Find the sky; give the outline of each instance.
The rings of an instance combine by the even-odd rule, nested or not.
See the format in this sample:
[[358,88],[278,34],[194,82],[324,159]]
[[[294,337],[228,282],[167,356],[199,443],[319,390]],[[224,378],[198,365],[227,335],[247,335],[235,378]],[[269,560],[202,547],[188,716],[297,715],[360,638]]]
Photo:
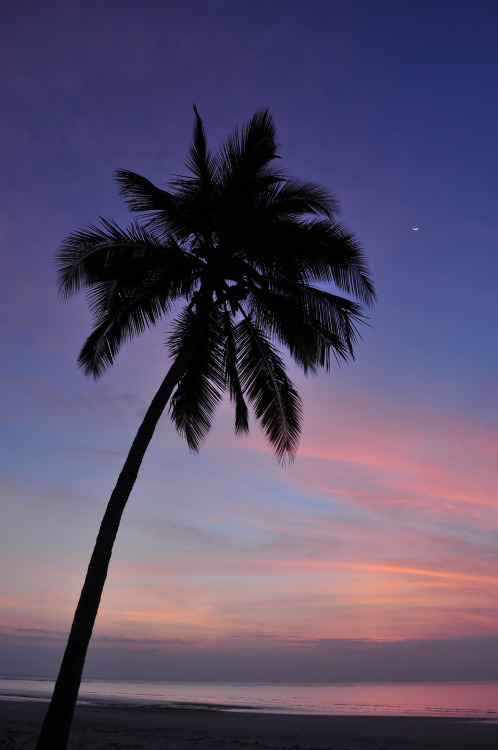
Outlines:
[[102,514],[140,420],[169,366],[164,343],[169,321],[122,349],[112,369],[97,383],[85,378],[75,362],[92,323],[83,296],[62,303],[55,287],[54,253],[65,235],[104,216],[126,226],[130,219],[112,176],[118,167],[138,172],[161,187],[184,170],[196,103],[213,148],[262,106],[273,112],[284,166],[291,174],[326,185],[341,201],[341,219],[359,236],[379,293],[352,363],[307,379],[289,366],[304,403],[305,417],[299,454],[290,468],[279,466],[254,423],[248,437],[234,437],[231,407],[223,403],[201,454],[192,456],[165,413],[156,432],[122,521],[85,670],[86,677],[259,680],[381,680],[498,679],[498,458],[497,239],[498,6],[493,0],[313,0],[119,0],[20,0],[4,9],[0,34],[1,272],[0,674],[50,676],[56,673]]

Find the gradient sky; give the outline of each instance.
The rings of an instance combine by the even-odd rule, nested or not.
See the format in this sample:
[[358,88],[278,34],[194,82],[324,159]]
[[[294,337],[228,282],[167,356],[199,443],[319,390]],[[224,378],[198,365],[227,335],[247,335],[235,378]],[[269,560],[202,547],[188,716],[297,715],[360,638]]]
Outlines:
[[343,220],[358,234],[369,258],[379,296],[355,362],[309,380],[294,374],[306,407],[301,449],[291,469],[280,468],[255,425],[248,438],[234,438],[230,407],[223,405],[201,455],[192,456],[164,415],[123,519],[87,663],[86,676],[247,679],[498,679],[498,363],[497,332],[498,7],[494,0],[328,0],[163,0],[43,0],[22,0],[3,9],[0,35],[1,129],[1,491],[0,674],[49,675],[56,671],[100,518],[140,419],[169,365],[163,345],[167,323],[123,349],[112,370],[96,383],[86,380],[75,364],[91,324],[83,297],[62,304],[56,295],[53,255],[63,236],[104,216],[127,225],[129,216],[112,179],[115,168],[138,171],[160,186],[182,171],[196,103],[213,147],[262,105],[273,112],[285,167],[295,175],[323,183],[340,198]]

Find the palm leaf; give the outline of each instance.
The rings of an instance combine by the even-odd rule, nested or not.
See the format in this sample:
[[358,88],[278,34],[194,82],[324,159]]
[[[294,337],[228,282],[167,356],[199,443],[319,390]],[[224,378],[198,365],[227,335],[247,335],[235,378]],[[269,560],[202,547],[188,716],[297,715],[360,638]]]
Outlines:
[[353,234],[342,225],[325,220],[304,221],[292,217],[284,219],[262,221],[259,225],[254,225],[246,246],[247,257],[264,276],[280,278],[303,283],[324,282],[333,283],[340,289],[358,298],[366,305],[371,305],[375,300],[375,291],[361,246]]
[[213,158],[211,153],[207,146],[206,137],[203,122],[194,104],[195,119],[194,124],[192,142],[189,148],[186,164],[187,167],[202,185],[207,189],[213,184],[213,175],[215,166]]
[[287,178],[275,192],[269,210],[275,215],[287,218],[291,216],[302,217],[308,214],[323,215],[331,220],[333,214],[339,212],[339,205],[337,199],[325,188],[318,184],[294,178]]
[[302,416],[302,407],[300,398],[294,386],[288,377],[282,360],[263,332],[246,317],[235,327],[235,334],[240,382],[243,390],[251,402],[257,419],[260,423],[268,441],[273,448],[279,461],[291,460],[296,452],[299,440]]
[[[209,315],[209,319],[204,336],[193,352],[186,370],[179,380],[177,388],[170,400],[170,414],[173,422],[180,435],[184,436],[191,451],[198,452],[210,429],[214,412],[221,400],[225,386],[223,362],[223,344],[220,340],[220,312],[212,309]],[[167,343],[172,356],[176,357],[191,336],[195,325],[196,313],[191,309],[186,308],[176,320]]]
[[85,287],[90,288],[125,277],[152,280],[159,275],[163,283],[167,282],[172,294],[188,294],[195,278],[199,276],[203,268],[203,262],[187,253],[171,236],[162,242],[147,229],[136,223],[125,230],[120,229],[115,223],[102,219],[102,227],[90,225],[88,229],[76,231],[67,237],[61,244],[56,255],[57,282],[60,294],[65,298],[76,293]]
[[115,357],[122,345],[157,324],[161,318],[169,312],[173,301],[178,295],[172,295],[169,290],[167,281],[157,271],[155,277],[140,281],[123,277],[92,285],[88,303],[94,314],[94,329],[82,348],[78,360],[79,365],[85,374],[98,378],[113,364]]
[[112,221],[101,219],[101,226],[90,225],[88,229],[75,231],[62,242],[55,256],[57,275],[57,286],[62,297],[66,298],[95,283],[112,277],[117,270],[119,273],[133,261],[149,259],[151,266],[161,265],[166,253],[171,251],[171,247],[166,248],[154,235],[136,223],[126,230],[122,230]]
[[218,197],[214,210],[216,221],[216,230],[219,237],[228,238],[229,244],[233,244],[233,238],[244,235],[257,205],[261,202],[261,196],[284,179],[284,175],[273,163],[278,157],[274,122],[268,110],[259,110],[240,133],[236,128],[222,146],[216,158],[216,180],[219,187]]
[[156,187],[154,184],[144,177],[136,173],[122,169],[118,169],[115,173],[115,178],[119,188],[119,194],[126,199],[130,211],[137,212],[153,213],[174,210],[175,206],[175,202],[174,195],[169,192]]
[[232,316],[225,306],[223,319],[224,329],[224,336],[226,343],[224,351],[225,377],[229,392],[231,401],[235,404],[235,434],[247,433],[249,430],[248,409],[245,401],[237,367],[237,348],[232,320]]
[[216,161],[219,178],[226,190],[231,183],[240,183],[244,180],[250,180],[257,176],[269,163],[277,157],[277,145],[275,141],[276,129],[272,116],[267,109],[260,109],[255,113],[247,124],[240,132],[237,128],[230,134],[221,148]]
[[150,181],[138,174],[122,169],[118,169],[115,174],[116,180],[119,186],[120,195],[126,197],[130,210],[136,212],[142,212],[148,220],[148,226],[159,233],[162,238],[171,235],[180,241],[187,241],[192,234],[192,228],[189,222],[189,218],[182,209],[176,191],[170,192],[156,187]]
[[[264,321],[264,325],[271,328],[282,324],[292,332],[292,327],[299,324],[299,320],[311,327],[326,331],[345,345],[351,355],[359,337],[358,327],[366,321],[360,305],[346,298],[312,286],[284,279],[265,279],[266,285],[251,289],[251,302],[257,312],[258,320]],[[297,334],[292,338],[299,338]]]
[[286,294],[276,293],[269,288],[252,291],[248,302],[257,324],[270,333],[282,346],[287,348],[296,362],[306,374],[310,372],[315,373],[319,368],[330,369],[331,355],[338,362],[353,357],[353,345],[358,335],[355,323],[357,306],[350,301],[309,288],[300,288],[296,284],[293,296],[286,288]]

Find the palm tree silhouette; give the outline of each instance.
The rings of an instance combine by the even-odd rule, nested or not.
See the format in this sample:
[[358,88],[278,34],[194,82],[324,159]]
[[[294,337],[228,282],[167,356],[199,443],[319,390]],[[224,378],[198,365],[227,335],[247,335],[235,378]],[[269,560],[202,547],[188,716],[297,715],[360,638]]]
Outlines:
[[[331,359],[348,360],[358,339],[357,324],[363,321],[362,306],[372,304],[376,296],[361,248],[352,233],[334,219],[338,204],[324,187],[288,176],[280,166],[273,119],[267,110],[257,111],[243,129],[235,129],[215,155],[208,150],[202,121],[195,107],[193,138],[185,163],[191,175],[175,179],[165,191],[135,173],[119,169],[116,175],[121,195],[126,198],[131,211],[142,213],[142,220],[123,230],[110,220],[73,233],[64,240],[56,255],[59,291],[64,299],[85,288],[94,320],[94,329],[82,348],[78,362],[84,373],[97,379],[112,364],[121,345],[170,315],[168,347],[173,362],[143,419],[108,504],[90,562],[52,698],[37,744],[37,750],[65,750],[84,664],[120,520],[159,418],[168,404],[173,423],[192,451],[197,451],[209,431],[214,411],[227,391],[235,409],[235,433],[248,432],[248,403],[280,462],[293,459],[300,433],[302,406],[297,391],[287,375],[279,347],[283,347],[306,374],[329,368]],[[315,285],[333,285],[358,301],[336,295]]]

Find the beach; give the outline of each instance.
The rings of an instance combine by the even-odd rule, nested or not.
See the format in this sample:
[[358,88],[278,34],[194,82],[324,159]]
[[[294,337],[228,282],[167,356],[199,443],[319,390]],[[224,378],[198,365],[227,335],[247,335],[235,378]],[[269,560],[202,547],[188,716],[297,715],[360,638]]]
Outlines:
[[[117,707],[80,705],[76,709],[69,748],[73,750],[208,750],[216,748],[223,750],[471,750],[497,749],[498,745],[498,723],[460,718],[306,715],[230,711],[196,708]],[[0,700],[0,748],[32,750],[46,709],[45,702]]]

